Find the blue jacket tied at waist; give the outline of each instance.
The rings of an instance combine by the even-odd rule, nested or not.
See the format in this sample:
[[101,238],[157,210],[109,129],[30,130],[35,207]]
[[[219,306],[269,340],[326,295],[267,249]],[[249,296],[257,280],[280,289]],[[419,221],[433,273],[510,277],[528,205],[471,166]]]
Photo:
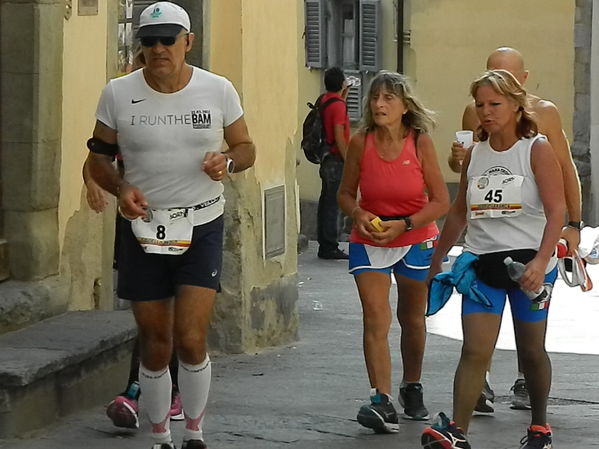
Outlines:
[[476,280],[477,279],[473,263],[479,258],[475,254],[468,252],[464,252],[454,261],[451,272],[443,272],[436,275],[432,280],[429,291],[426,316],[430,316],[438,312],[447,302],[451,296],[454,286],[459,293],[467,296],[472,300],[489,307],[493,306],[490,301],[477,287]]

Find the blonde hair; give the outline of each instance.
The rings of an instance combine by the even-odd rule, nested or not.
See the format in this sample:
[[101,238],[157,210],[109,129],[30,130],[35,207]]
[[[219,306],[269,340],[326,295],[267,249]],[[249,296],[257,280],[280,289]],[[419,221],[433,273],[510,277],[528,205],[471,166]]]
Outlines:
[[[501,69],[495,70],[488,70],[471,84],[470,89],[471,96],[476,100],[476,95],[479,88],[483,86],[491,86],[496,93],[507,98],[518,105],[516,134],[520,138],[524,137],[529,138],[538,134],[538,127],[532,115],[526,109],[528,106],[528,99],[527,92],[514,76],[509,71]],[[480,141],[488,140],[489,134],[480,125],[477,130],[477,135]]]
[[415,130],[420,133],[430,133],[436,124],[434,119],[435,113],[431,110],[427,109],[415,95],[411,86],[406,76],[397,72],[381,71],[371,81],[367,95],[364,99],[363,116],[360,128],[360,131],[366,133],[374,130],[377,126],[374,121],[370,103],[372,98],[384,89],[402,99],[402,100],[408,111],[402,116],[402,122],[406,128]]

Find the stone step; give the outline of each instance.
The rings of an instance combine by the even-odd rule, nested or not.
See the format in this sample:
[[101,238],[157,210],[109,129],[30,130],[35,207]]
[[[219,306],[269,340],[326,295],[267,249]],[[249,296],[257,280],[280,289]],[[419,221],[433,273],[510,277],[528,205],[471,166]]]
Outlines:
[[101,311],[95,310],[70,312],[44,320],[26,328],[0,335],[0,438],[20,437],[29,432],[46,426],[58,419],[74,412],[109,402],[115,394],[122,390],[127,381],[132,343],[136,335],[136,328],[131,311]]
[[8,251],[8,243],[6,239],[0,238],[0,282],[9,278],[9,272]]

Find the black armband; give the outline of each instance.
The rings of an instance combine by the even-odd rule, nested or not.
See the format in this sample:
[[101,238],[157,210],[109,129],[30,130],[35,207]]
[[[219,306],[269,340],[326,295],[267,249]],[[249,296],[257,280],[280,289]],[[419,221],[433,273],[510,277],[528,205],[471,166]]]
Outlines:
[[114,159],[119,151],[119,147],[118,144],[109,144],[99,139],[93,137],[87,140],[87,145],[88,149],[92,152],[98,154],[106,155],[111,157]]

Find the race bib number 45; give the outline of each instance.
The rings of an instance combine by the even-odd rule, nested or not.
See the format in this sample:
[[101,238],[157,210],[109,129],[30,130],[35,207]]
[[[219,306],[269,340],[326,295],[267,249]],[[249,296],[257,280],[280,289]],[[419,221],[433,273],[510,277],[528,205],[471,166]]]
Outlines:
[[138,218],[131,222],[132,230],[138,241],[146,253],[177,255],[184,253],[190,247],[193,231],[193,210],[189,208],[177,208],[164,210],[148,209],[146,218]]
[[520,215],[522,211],[522,184],[525,177],[517,175],[494,175],[490,176],[481,176],[471,178],[469,189],[470,203],[470,219],[489,218],[508,218]]

